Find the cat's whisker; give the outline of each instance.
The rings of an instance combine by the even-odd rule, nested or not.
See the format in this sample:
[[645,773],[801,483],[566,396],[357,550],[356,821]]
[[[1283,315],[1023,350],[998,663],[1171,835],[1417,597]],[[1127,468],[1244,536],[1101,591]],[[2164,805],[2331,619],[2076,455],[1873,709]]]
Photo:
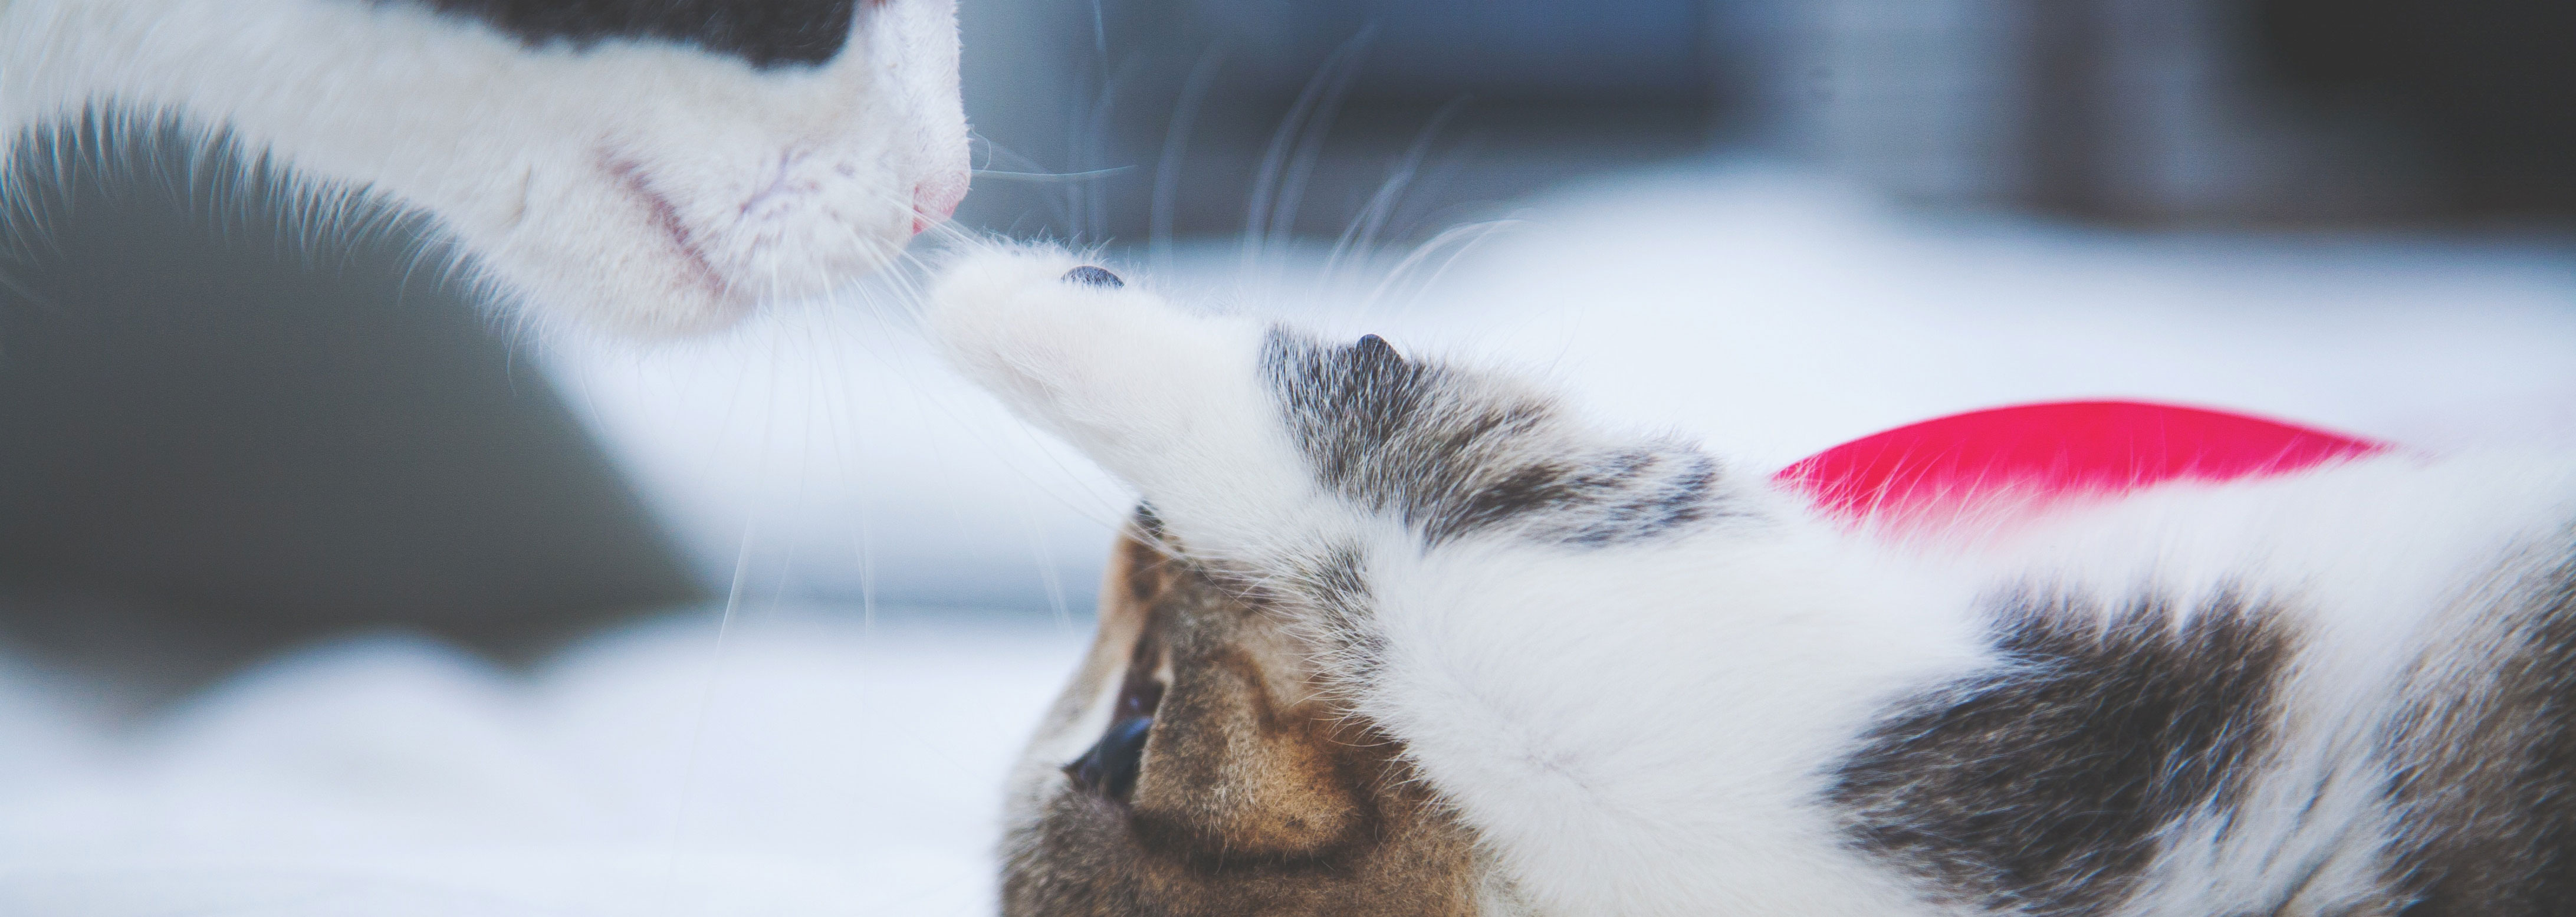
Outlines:
[[970,141],[985,151],[987,163],[1006,162],[1010,169],[1035,173],[1051,172],[1033,158],[993,141],[979,131],[970,131]]
[[1277,128],[1256,171],[1245,227],[1243,275],[1252,278],[1266,253],[1284,241],[1293,221],[1296,196],[1302,194],[1305,173],[1320,155],[1322,135],[1328,131],[1333,112],[1357,73],[1360,57],[1373,33],[1373,27],[1364,29],[1335,49],[1317,69]]
[[976,170],[972,174],[978,178],[1037,183],[1058,183],[1091,181],[1132,171],[1137,167],[1126,165],[1073,172],[1054,173],[989,170]]
[[1391,217],[1397,200],[1404,194],[1442,127],[1464,109],[1467,99],[1461,98],[1442,106],[1424,126],[1385,180],[1337,240],[1326,259],[1323,269],[1329,276],[1348,252],[1371,253],[1379,232]]
[[1226,54],[1228,43],[1218,42],[1203,53],[1184,79],[1158,160],[1149,205],[1148,238],[1151,264],[1157,272],[1168,272],[1172,266],[1172,240],[1181,167],[1195,120],[1206,103],[1214,78]]
[[1417,290],[1432,287],[1445,272],[1470,250],[1495,235],[1526,222],[1515,217],[1466,224],[1450,228],[1417,246],[1385,274],[1361,301],[1362,309],[1376,309],[1389,300],[1390,294],[1435,257],[1443,257],[1429,274],[1412,285]]

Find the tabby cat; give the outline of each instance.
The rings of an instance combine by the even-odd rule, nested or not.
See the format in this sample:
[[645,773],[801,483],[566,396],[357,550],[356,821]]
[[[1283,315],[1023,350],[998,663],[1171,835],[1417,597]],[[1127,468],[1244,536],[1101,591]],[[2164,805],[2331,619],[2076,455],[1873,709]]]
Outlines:
[[1060,251],[1013,247],[963,257],[935,287],[931,324],[953,362],[1029,420],[1063,437],[1142,492],[1104,588],[1098,641],[1022,760],[1010,789],[1003,906],[1010,915],[2537,915],[2576,910],[2576,473],[2555,459],[2378,452],[2227,483],[2179,482],[1907,534],[1834,516],[1794,489],[1682,439],[1600,429],[1523,375],[1423,356],[1374,337],[1334,342],[1248,319],[1197,314]]

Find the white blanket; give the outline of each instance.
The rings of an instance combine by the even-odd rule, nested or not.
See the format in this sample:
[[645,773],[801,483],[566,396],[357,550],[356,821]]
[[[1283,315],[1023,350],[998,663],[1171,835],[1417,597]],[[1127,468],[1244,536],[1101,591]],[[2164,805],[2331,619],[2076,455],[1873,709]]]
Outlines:
[[931,625],[922,613],[893,613],[871,628],[855,610],[762,611],[742,612],[720,640],[714,615],[692,615],[590,642],[521,680],[429,642],[386,637],[321,647],[249,672],[151,722],[116,731],[72,712],[61,689],[15,668],[0,700],[0,914],[98,917],[452,915],[933,915],[990,913],[1001,775],[1085,642],[1087,623],[987,617]]

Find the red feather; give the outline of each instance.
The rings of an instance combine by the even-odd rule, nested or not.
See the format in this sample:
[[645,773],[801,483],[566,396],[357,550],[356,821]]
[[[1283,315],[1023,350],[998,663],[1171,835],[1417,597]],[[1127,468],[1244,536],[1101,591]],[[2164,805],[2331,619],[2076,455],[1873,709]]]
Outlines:
[[2018,508],[2041,509],[2075,500],[2098,499],[2173,481],[2220,482],[2288,473],[2389,450],[2387,444],[2239,414],[2140,402],[2098,401],[2023,405],[1952,415],[1886,431],[1828,449],[1781,470],[1776,479],[1808,495],[1823,511],[1851,522],[1919,523],[1953,517],[2003,496],[2027,502]]

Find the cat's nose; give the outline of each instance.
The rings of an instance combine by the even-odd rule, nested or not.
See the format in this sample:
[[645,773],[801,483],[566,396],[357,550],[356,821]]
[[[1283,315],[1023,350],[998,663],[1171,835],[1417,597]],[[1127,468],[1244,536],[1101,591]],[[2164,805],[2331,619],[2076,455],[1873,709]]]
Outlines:
[[1123,288],[1123,281],[1115,274],[1099,267],[1086,265],[1072,269],[1062,276],[1063,281],[1087,286],[1114,289]]
[[925,182],[916,186],[913,196],[913,208],[915,215],[912,230],[915,235],[923,231],[933,222],[946,219],[953,215],[968,190],[969,180],[963,172],[954,176]]

